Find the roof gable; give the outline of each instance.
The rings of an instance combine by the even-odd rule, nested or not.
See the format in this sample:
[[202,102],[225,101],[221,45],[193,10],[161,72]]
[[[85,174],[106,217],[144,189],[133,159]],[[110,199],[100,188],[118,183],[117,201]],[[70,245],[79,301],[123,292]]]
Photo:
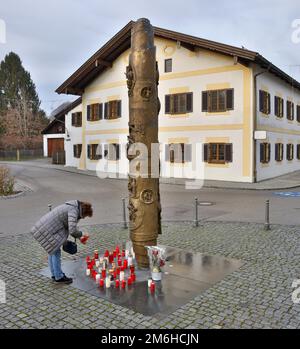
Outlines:
[[[111,67],[114,60],[122,53],[130,47],[131,41],[131,31],[134,21],[131,21],[117,33],[78,69],[61,85],[57,88],[56,92],[60,94],[62,93],[80,95],[83,93],[85,87],[97,76],[108,67]],[[258,64],[263,68],[281,78],[294,87],[300,90],[300,83],[284,72],[258,53],[250,50],[216,42],[210,40],[204,39],[157,27],[153,27],[155,36],[180,42],[182,46],[193,51],[196,47],[206,49],[226,55],[232,56],[242,63],[246,63],[253,62]]]

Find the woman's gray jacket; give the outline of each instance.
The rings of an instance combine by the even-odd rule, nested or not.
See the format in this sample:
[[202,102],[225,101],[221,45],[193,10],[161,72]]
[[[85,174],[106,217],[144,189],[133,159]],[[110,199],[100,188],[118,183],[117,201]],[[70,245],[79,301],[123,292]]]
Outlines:
[[48,254],[52,254],[58,250],[66,241],[70,233],[74,238],[79,238],[82,236],[82,232],[77,229],[77,224],[80,218],[82,218],[81,215],[80,203],[76,200],[72,200],[65,203],[57,207],[50,211],[39,220],[30,231],[34,237],[41,245],[47,252]]

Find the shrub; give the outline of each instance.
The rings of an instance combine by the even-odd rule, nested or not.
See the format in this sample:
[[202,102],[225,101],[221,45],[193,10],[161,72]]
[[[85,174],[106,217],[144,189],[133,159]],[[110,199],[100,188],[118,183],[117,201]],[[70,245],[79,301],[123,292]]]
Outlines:
[[14,177],[10,174],[10,170],[8,168],[1,166],[0,167],[0,195],[5,196],[10,195],[14,193],[14,187],[15,181]]

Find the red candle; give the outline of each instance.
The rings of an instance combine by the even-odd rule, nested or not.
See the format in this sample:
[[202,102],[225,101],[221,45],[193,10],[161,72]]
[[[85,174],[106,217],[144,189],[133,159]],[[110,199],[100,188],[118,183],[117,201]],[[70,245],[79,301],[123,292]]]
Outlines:
[[154,293],[155,291],[155,284],[152,280],[151,286],[150,284],[150,289],[151,293]]
[[113,273],[113,276],[115,280],[117,277],[117,272],[116,269]]
[[124,269],[127,269],[128,267],[128,261],[126,260],[124,260],[123,265]]
[[99,286],[102,287],[104,287],[104,279],[101,278],[99,282]]
[[87,264],[90,263],[90,257],[88,255],[86,258],[86,262]]
[[135,269],[134,265],[130,265],[130,270],[131,274],[133,274],[135,270]]
[[120,284],[120,282],[117,278],[115,281],[115,287],[118,288],[119,288]]
[[105,257],[109,257],[109,252],[110,251],[106,250],[104,256]]
[[114,258],[113,254],[110,254],[109,257],[109,263],[112,263],[114,259]]
[[122,250],[122,256],[124,259],[125,255],[125,250]]
[[104,268],[101,273],[102,274],[102,278],[105,278],[106,276],[106,271]]
[[97,259],[99,258],[98,250],[95,250],[94,253],[94,258]]
[[117,253],[115,249],[113,252],[113,257],[116,258],[117,257]]
[[126,280],[123,280],[121,284],[122,289],[125,289],[126,285]]
[[115,250],[117,255],[119,254],[120,250],[119,246],[117,245]]
[[120,270],[121,268],[121,271],[123,271],[125,270],[124,266],[121,266]]
[[136,280],[136,276],[133,272],[131,275],[132,282],[135,282]]
[[119,259],[118,261],[118,265],[120,268],[122,264],[122,260]]
[[92,271],[93,275],[93,278],[95,281],[96,277],[97,274],[95,270]]
[[128,277],[128,285],[131,285],[132,283],[132,277],[130,277],[132,276]]
[[118,276],[119,274],[120,276],[120,268],[118,266],[116,270]]

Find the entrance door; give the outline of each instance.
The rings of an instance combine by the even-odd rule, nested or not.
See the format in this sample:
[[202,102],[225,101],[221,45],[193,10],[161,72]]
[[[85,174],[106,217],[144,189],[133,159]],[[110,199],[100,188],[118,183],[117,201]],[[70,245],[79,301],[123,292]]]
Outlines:
[[53,155],[53,153],[57,152],[64,151],[64,138],[49,138],[48,141],[48,157],[52,157]]

